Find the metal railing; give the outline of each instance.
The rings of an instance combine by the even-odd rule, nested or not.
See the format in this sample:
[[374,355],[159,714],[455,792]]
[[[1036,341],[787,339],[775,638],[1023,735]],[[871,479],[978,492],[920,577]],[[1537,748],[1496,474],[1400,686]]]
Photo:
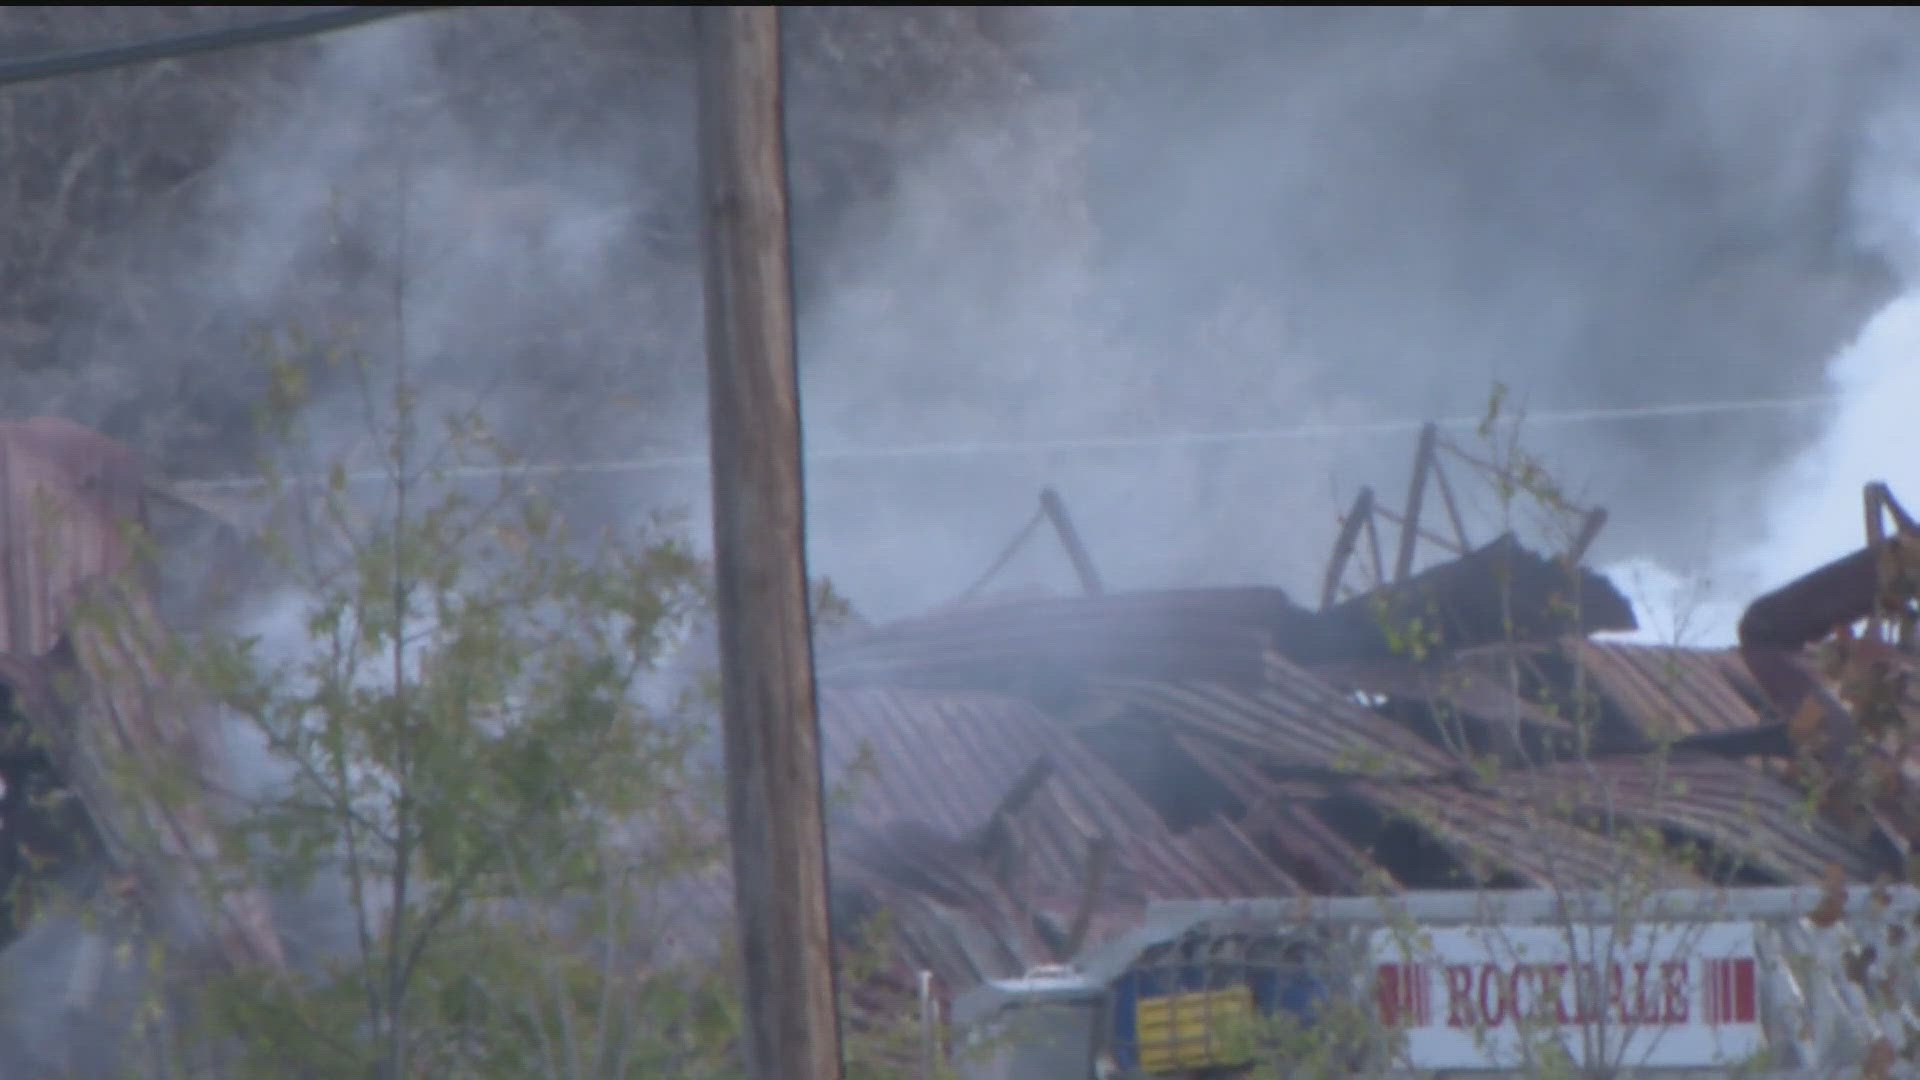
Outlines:
[[[1589,1058],[1575,1075],[1823,1077],[1900,1049],[1920,1026],[1920,888],[1902,887],[1713,889],[1651,892],[1635,896],[1550,891],[1427,893],[1375,898],[1286,898],[1158,903],[1135,932],[1088,951],[1068,965],[976,987],[953,1004],[957,1068],[969,1080],[1025,1080],[1029,1078],[1229,1075],[1312,1043],[1324,1066],[1369,1075],[1413,1074],[1418,1071],[1380,1015],[1381,942],[1397,935],[1412,941],[1444,928],[1523,928],[1633,933],[1632,927],[1736,927],[1751,944],[1751,1000],[1764,1040],[1763,1051],[1732,1066],[1653,1068],[1625,1053],[1608,1062]],[[1529,1070],[1466,1068],[1448,1076],[1508,1075]],[[1918,1075],[1895,1060],[1881,1076]]]

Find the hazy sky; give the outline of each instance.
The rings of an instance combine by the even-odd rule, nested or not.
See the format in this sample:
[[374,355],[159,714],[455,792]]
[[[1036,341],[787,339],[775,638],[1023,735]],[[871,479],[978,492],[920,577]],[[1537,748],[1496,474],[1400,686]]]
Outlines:
[[[820,459],[809,472],[812,562],[876,617],[951,600],[1028,518],[1043,485],[1060,489],[1106,575],[1117,587],[1259,581],[1312,593],[1340,510],[1362,483],[1402,498],[1413,432],[1227,442],[1151,438],[1476,415],[1497,381],[1540,413],[1841,392],[1839,407],[1535,426],[1525,440],[1575,493],[1613,511],[1595,559],[1678,577],[1732,605],[1854,541],[1858,485],[1904,461],[1895,410],[1903,284],[1911,258],[1908,15],[1894,10],[1756,9],[1070,9],[988,27],[972,15],[930,13],[913,33],[878,33],[880,13],[814,11],[793,16],[790,118],[805,427],[814,450],[942,446],[953,452]],[[476,402],[511,439],[541,459],[683,457],[705,449],[690,70],[676,21],[637,14],[601,25],[519,8],[416,17],[331,38],[285,94],[249,117],[211,173],[195,218],[157,223],[127,243],[126,262],[188,326],[156,339],[147,323],[119,332],[119,300],[104,296],[60,377],[81,386],[66,402],[172,394],[232,397],[247,385],[241,333],[211,341],[198,327],[354,323],[377,358],[398,349],[393,268],[405,258],[406,351],[441,403]],[[555,479],[578,513],[620,520],[674,505],[704,534],[706,477],[686,467]],[[313,415],[325,454],[369,443],[359,397],[329,397]],[[1007,568],[1005,585],[1071,586],[1066,562],[1044,543]],[[631,33],[638,64],[587,63],[574,35]]]

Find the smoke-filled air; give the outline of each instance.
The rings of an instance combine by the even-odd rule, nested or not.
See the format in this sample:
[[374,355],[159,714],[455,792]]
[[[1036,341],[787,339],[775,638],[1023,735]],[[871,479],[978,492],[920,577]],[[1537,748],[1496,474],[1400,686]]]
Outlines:
[[[1131,585],[1258,580],[1309,591],[1344,507],[1362,483],[1399,496],[1419,420],[1478,417],[1498,382],[1560,482],[1613,514],[1595,558],[1740,591],[1846,542],[1802,532],[1839,519],[1802,510],[1811,483],[1831,502],[1895,466],[1858,401],[1898,408],[1879,383],[1896,352],[1912,160],[1899,13],[1846,11],[1423,10],[800,12],[790,21],[790,145],[813,564],[874,618],[949,601],[991,562],[1047,484],[1059,489],[1107,576]],[[137,148],[181,174],[125,205],[62,268],[15,299],[17,411],[60,411],[149,448],[181,476],[245,473],[258,450],[241,439],[265,334],[340,335],[382,361],[400,347],[434,392],[483,407],[529,460],[637,463],[564,480],[566,491],[613,518],[671,506],[704,521],[704,419],[688,33],[677,14],[471,11],[359,30],[273,53],[151,73],[99,109],[99,151],[146,100],[170,94],[208,114],[197,144]],[[1006,571],[1008,586],[1062,586],[1068,565],[1039,544]],[[1753,408],[1633,417],[1635,407],[1751,402]],[[244,100],[196,94],[195,77],[253,87]],[[351,402],[323,402],[344,444],[356,436]],[[49,15],[33,43],[81,39]]]
[[[1642,639],[1725,646],[1751,598],[1861,545],[1861,485],[1878,479],[1920,507],[1920,119],[1920,15],[1880,9],[1422,9],[792,9],[785,14],[785,82],[809,561],[870,622],[940,609],[975,585],[1054,488],[1111,588],[1271,584],[1313,607],[1343,513],[1364,485],[1399,503],[1424,421],[1468,448],[1493,399],[1564,490],[1611,515],[1588,557],[1635,602]],[[620,527],[676,513],[697,552],[710,546],[693,35],[686,10],[549,7],[432,10],[318,37],[0,89],[0,401],[9,418],[60,415],[132,445],[155,474],[223,500],[266,465],[293,473],[378,455],[365,399],[329,355],[352,351],[380,373],[404,363],[427,409],[475,409],[525,463],[573,521]],[[0,56],[27,57],[248,21],[261,9],[0,8]],[[1043,534],[997,569],[987,593],[1075,593],[1069,557]],[[310,393],[298,446],[268,437],[255,421],[276,362],[300,369]],[[300,647],[299,604],[281,594],[244,612],[271,651]],[[56,923],[10,954],[14,983],[85,935]],[[1498,508],[1466,498],[1476,542],[1499,532]],[[12,1024],[16,1041],[48,1028],[36,1012]]]

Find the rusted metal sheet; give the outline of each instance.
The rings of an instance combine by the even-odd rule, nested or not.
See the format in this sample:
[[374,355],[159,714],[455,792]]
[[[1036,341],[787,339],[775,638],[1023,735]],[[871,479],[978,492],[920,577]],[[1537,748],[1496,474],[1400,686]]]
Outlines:
[[1880,598],[1879,566],[1893,540],[1884,540],[1833,561],[1755,600],[1743,615],[1738,630],[1742,654],[1754,678],[1770,698],[1782,718],[1800,722],[1801,742],[1837,776],[1843,776],[1859,730],[1854,717],[1826,684],[1806,652],[1806,647],[1874,613]]
[[1603,816],[1617,822],[1671,827],[1715,846],[1748,866],[1770,872],[1781,884],[1821,881],[1832,866],[1852,880],[1870,880],[1884,866],[1867,844],[1806,813],[1804,796],[1761,772],[1723,759],[1687,754],[1651,760],[1645,757],[1606,759],[1549,767],[1502,777],[1501,786],[1561,812]]
[[[894,890],[923,960],[951,981],[1000,976],[1047,956],[1048,937],[1081,917],[1120,924],[1144,900],[1435,887],[1438,880],[1560,888],[1700,885],[1714,880],[1820,882],[1832,871],[1859,882],[1887,873],[1920,836],[1920,813],[1895,797],[1920,789],[1920,764],[1887,733],[1865,751],[1907,786],[1855,807],[1850,829],[1834,802],[1810,819],[1804,782],[1793,773],[1780,702],[1818,693],[1828,721],[1859,696],[1805,647],[1858,611],[1860,575],[1887,569],[1847,559],[1757,604],[1743,627],[1743,652],[1592,642],[1590,632],[1634,626],[1626,601],[1602,576],[1527,552],[1510,536],[1372,593],[1311,613],[1272,589],[1179,590],[979,605],[871,630],[824,659],[828,727],[871,732],[881,784],[862,821],[923,817],[930,828],[895,861],[940,863],[884,877],[872,895]],[[1087,890],[1095,847],[1113,841],[1115,868]]]
[[1608,579],[1588,569],[1569,567],[1529,551],[1509,533],[1455,560],[1430,567],[1406,580],[1343,602],[1326,611],[1305,636],[1280,641],[1280,650],[1302,663],[1379,658],[1425,658],[1444,652],[1501,642],[1550,640],[1566,634],[1635,629],[1636,624],[1628,601]]
[[[1623,853],[1619,843],[1553,819],[1523,802],[1475,789],[1458,759],[1377,714],[1361,708],[1301,669],[1291,680],[1249,692],[1208,684],[1108,683],[1102,689],[1129,705],[1157,715],[1195,742],[1214,742],[1219,750],[1265,766],[1303,765],[1346,773],[1350,779],[1335,785],[1368,798],[1385,814],[1414,823],[1457,852],[1462,862],[1476,861],[1534,884],[1574,878],[1591,884],[1620,879]],[[1238,784],[1243,792],[1257,782],[1242,774]],[[1656,876],[1687,877],[1683,872],[1658,870]]]
[[1273,864],[1267,855],[1233,822],[1218,818],[1174,837],[1158,838],[1151,844],[1142,845],[1138,858],[1165,868],[1163,873],[1155,874],[1148,882],[1152,899],[1172,899],[1264,895],[1294,895],[1305,892],[1291,876]]
[[1017,898],[966,845],[921,823],[902,822],[883,827],[856,827],[837,830],[832,850],[833,890],[843,931],[856,934],[879,909],[888,912],[890,928],[906,936],[922,960],[948,978],[996,974],[1040,959],[1041,948],[1034,927],[1025,925]]
[[1495,753],[1508,763],[1523,764],[1562,759],[1579,752],[1585,744],[1581,727],[1575,720],[1516,691],[1512,674],[1491,656],[1479,656],[1443,665],[1423,665],[1397,659],[1314,665],[1313,674],[1348,692],[1362,705],[1385,698],[1380,704],[1390,707],[1397,702],[1421,702],[1427,714],[1418,730],[1423,738],[1453,753]]
[[1633,628],[1631,608],[1608,580],[1590,571],[1565,569],[1505,536],[1456,560],[1318,613],[1299,607],[1277,588],[1227,588],[1168,590],[974,605],[888,625],[821,652],[822,681],[940,689],[1017,686],[1083,675],[1120,674],[1150,679],[1209,679],[1245,684],[1263,677],[1260,655],[1269,646],[1299,662],[1405,658],[1416,651],[1454,650],[1508,639],[1545,640],[1564,633]]
[[1261,687],[1242,689],[1217,683],[1110,680],[1101,684],[1098,694],[1118,705],[1159,716],[1183,733],[1215,740],[1244,752],[1258,754],[1266,763],[1345,768],[1362,775],[1431,774],[1452,771],[1460,764],[1452,756],[1385,717],[1354,703],[1347,695],[1304,670],[1276,658],[1271,661],[1276,678]]
[[1324,794],[1324,786],[1311,784],[1276,784],[1260,770],[1257,763],[1206,739],[1183,735],[1175,737],[1178,745],[1222,784],[1241,805],[1241,830],[1302,884],[1302,892],[1321,894],[1356,892],[1383,869],[1356,846],[1333,829],[1307,806],[1308,801]]
[[[76,790],[120,870],[132,872],[180,929],[198,927],[230,962],[279,965],[280,949],[261,894],[243,887],[208,895],[198,889],[214,853],[211,812],[203,795],[221,782],[209,732],[210,712],[157,664],[164,632],[148,599],[139,543],[146,520],[146,481],[131,449],[65,420],[44,418],[0,424],[0,673],[34,732],[50,747],[55,767]],[[170,776],[169,797],[128,789],[123,782],[128,762]]]
[[1765,722],[1750,700],[1751,683],[1739,669],[1737,659],[1727,651],[1574,640],[1565,646],[1598,687],[1636,726],[1638,733],[1651,740],[1665,741],[1691,735],[1750,728]]
[[824,765],[833,799],[846,798],[848,810],[859,820],[875,826],[899,819],[919,819],[953,836],[978,827],[1004,793],[1034,761],[1067,747],[1057,723],[1022,700],[985,693],[921,692],[874,688],[820,690]]
[[176,930],[215,948],[229,963],[280,967],[284,959],[263,893],[251,887],[230,885],[231,869],[220,864],[210,794],[227,788],[223,766],[209,731],[210,707],[156,662],[162,629],[142,593],[94,582],[84,615],[66,625],[54,649],[30,660],[11,655],[0,661],[0,672],[51,751],[55,766],[75,787],[117,867],[134,874],[144,893]]
[[1023,702],[986,693],[956,694],[866,688],[822,691],[821,710],[829,782],[848,790],[847,816],[871,828],[910,818],[957,842],[977,844],[990,812],[1036,761],[1049,761],[1054,773],[1006,825],[1021,877],[1032,889],[1070,894],[1084,879],[1089,849],[1102,837],[1114,842],[1117,864],[1109,893],[1135,892],[1146,899],[1217,895],[1291,893],[1298,886],[1244,837],[1229,828],[1176,837],[1149,803],[1056,721]]
[[63,419],[40,418],[0,424],[0,600],[6,607],[0,622],[0,652],[26,657],[41,656],[53,647],[81,591],[90,585],[133,570],[135,531],[145,523],[143,470],[133,452],[123,445]]
[[1474,870],[1503,872],[1528,885],[1567,888],[1602,888],[1630,880],[1662,887],[1681,887],[1702,883],[1689,870],[1645,857],[1629,844],[1564,822],[1538,800],[1508,786],[1504,779],[1484,790],[1452,785],[1425,785],[1363,781],[1354,787],[1402,820],[1413,823],[1454,852],[1461,863]]
[[1076,743],[1061,724],[1023,701],[992,694],[862,688],[822,690],[821,709],[826,773],[848,820],[866,828],[886,829],[911,820],[958,844],[983,848],[989,815],[1036,762],[1048,762],[1053,773],[1007,824],[1009,840],[1029,887],[1070,887],[1077,879],[1089,845],[1101,835],[1125,836],[1122,881],[1138,870],[1135,857],[1141,844],[1164,838],[1165,828],[1151,809],[1090,752]]
[[894,623],[822,650],[818,668],[823,683],[937,689],[1019,688],[1092,674],[1123,673],[1149,677],[1196,677],[1248,681],[1260,677],[1262,655],[1276,632],[1297,632],[1313,618],[1275,588],[1175,590],[978,604]]

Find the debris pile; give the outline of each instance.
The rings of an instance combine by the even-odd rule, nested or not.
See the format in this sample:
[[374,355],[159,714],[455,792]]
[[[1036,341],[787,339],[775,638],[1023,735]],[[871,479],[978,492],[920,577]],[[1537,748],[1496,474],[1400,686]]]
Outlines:
[[[1385,514],[1364,491],[1344,524],[1321,606],[1309,609],[1274,588],[1173,589],[971,604],[873,629],[823,650],[818,662],[828,779],[851,794],[835,825],[834,871],[841,928],[886,910],[905,971],[929,969],[948,992],[1064,960],[1133,920],[1149,901],[1209,897],[1367,894],[1382,890],[1804,884],[1903,879],[1911,843],[1920,833],[1904,719],[1920,701],[1908,682],[1919,533],[1882,488],[1868,494],[1896,523],[1860,552],[1754,603],[1737,649],[1689,649],[1607,641],[1594,635],[1635,628],[1630,604],[1608,580],[1578,564],[1605,515],[1578,510],[1569,551],[1543,557],[1508,533],[1479,547],[1468,544],[1428,430],[1405,514]],[[1456,537],[1448,543],[1419,527],[1419,501],[1430,477],[1446,498]],[[1376,583],[1341,599],[1341,575],[1362,535],[1371,538]],[[1387,576],[1372,522],[1376,511],[1403,526],[1399,560]],[[1414,537],[1447,546],[1452,557],[1414,572]]]
[[63,419],[39,418],[0,424],[0,686],[5,692],[0,722],[0,890],[23,901],[9,904],[3,929],[10,939],[33,917],[32,902],[43,885],[78,886],[82,894],[97,889],[103,867],[172,923],[200,935],[231,963],[278,965],[283,956],[262,895],[233,891],[208,904],[196,872],[214,855],[211,810],[196,787],[166,805],[117,781],[131,762],[161,770],[171,763],[189,765],[200,775],[219,768],[208,710],[155,662],[161,634],[152,561],[140,558],[138,532],[151,524],[159,503],[179,504],[147,478],[131,449]]
[[[1732,650],[1666,648],[1597,638],[1635,625],[1630,604],[1611,583],[1579,562],[1605,515],[1575,508],[1567,550],[1542,556],[1510,533],[1472,545],[1439,461],[1449,447],[1428,430],[1405,511],[1388,513],[1364,490],[1343,524],[1320,604],[1309,608],[1273,587],[1109,591],[1052,493],[1042,507],[1068,545],[1086,595],[979,601],[837,637],[818,656],[826,778],[838,793],[831,828],[836,926],[851,934],[884,912],[896,968],[853,991],[856,1003],[891,1009],[930,971],[941,996],[1071,958],[1134,927],[1148,902],[1178,899],[1355,895],[1425,889],[1804,884],[1903,879],[1920,825],[1920,764],[1911,751],[1920,530],[1882,486],[1868,488],[1869,532],[1864,548],[1754,602]],[[157,898],[180,894],[179,870],[210,845],[208,809],[189,802],[168,814],[108,782],[114,757],[209,756],[202,709],[153,664],[155,580],[124,531],[178,500],[145,477],[128,449],[61,420],[0,424],[0,873],[44,865],[50,841],[96,845],[111,866]],[[281,950],[260,896],[235,893],[213,903],[216,946],[234,962],[280,964]],[[25,799],[53,787],[85,810],[74,822],[37,816]],[[1420,526],[1420,504],[1431,483],[1453,522],[1450,541]],[[1341,586],[1364,537],[1374,576],[1349,594]],[[1391,574],[1381,554],[1376,516],[1402,529]],[[91,599],[113,599],[123,617],[101,623],[80,615]],[[705,883],[707,918],[722,919],[726,882]],[[1420,567],[1421,539],[1448,556]],[[31,912],[8,912],[10,934]]]

